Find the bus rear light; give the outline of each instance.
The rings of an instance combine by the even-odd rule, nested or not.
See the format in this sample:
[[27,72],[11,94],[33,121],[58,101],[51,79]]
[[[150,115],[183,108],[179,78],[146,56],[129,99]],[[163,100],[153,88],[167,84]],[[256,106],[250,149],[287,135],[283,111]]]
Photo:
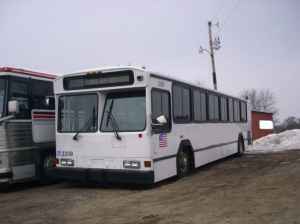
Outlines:
[[146,168],[150,168],[151,166],[151,161],[144,161],[144,167]]
[[140,161],[134,161],[128,160],[124,160],[123,163],[123,168],[139,169],[140,169],[141,166]]

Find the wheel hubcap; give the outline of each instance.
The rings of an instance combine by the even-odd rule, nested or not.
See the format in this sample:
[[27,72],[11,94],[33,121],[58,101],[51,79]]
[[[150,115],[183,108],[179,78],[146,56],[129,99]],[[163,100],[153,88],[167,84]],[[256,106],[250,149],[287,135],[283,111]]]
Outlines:
[[186,153],[182,152],[181,152],[179,164],[179,167],[182,174],[184,175],[188,173],[189,167],[188,155]]
[[243,153],[244,151],[243,144],[240,140],[239,147],[240,153]]

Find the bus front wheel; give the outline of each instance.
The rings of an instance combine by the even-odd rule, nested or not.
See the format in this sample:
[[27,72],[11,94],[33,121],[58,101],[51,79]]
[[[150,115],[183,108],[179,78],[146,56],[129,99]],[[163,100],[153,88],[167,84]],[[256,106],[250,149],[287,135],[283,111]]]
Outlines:
[[40,172],[40,177],[39,175],[40,183],[43,184],[50,184],[55,182],[54,178],[50,175],[49,175],[48,171],[52,168],[53,168],[53,166],[55,158],[53,155],[49,154],[46,154],[41,157]]
[[178,154],[177,155],[177,176],[180,178],[186,176],[190,173],[191,169],[191,161],[190,156],[187,150],[179,150]]

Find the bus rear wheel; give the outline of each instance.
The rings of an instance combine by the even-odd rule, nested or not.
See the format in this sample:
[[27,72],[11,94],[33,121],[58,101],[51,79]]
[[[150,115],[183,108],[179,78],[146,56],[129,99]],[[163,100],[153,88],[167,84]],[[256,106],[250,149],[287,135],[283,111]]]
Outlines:
[[191,169],[191,162],[189,153],[185,150],[179,150],[179,151],[177,155],[177,176],[180,178],[186,176],[190,173]]
[[238,155],[241,156],[244,154],[245,150],[244,140],[241,138],[239,138],[238,143]]

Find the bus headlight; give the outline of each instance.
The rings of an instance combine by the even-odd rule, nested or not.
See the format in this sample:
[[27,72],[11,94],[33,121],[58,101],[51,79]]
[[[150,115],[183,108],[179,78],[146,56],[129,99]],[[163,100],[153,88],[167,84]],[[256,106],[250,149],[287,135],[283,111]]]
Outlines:
[[62,166],[66,166],[73,167],[74,165],[74,160],[72,159],[61,159],[60,162],[61,167]]
[[141,165],[140,161],[128,160],[124,160],[123,163],[123,168],[139,169],[140,169]]

